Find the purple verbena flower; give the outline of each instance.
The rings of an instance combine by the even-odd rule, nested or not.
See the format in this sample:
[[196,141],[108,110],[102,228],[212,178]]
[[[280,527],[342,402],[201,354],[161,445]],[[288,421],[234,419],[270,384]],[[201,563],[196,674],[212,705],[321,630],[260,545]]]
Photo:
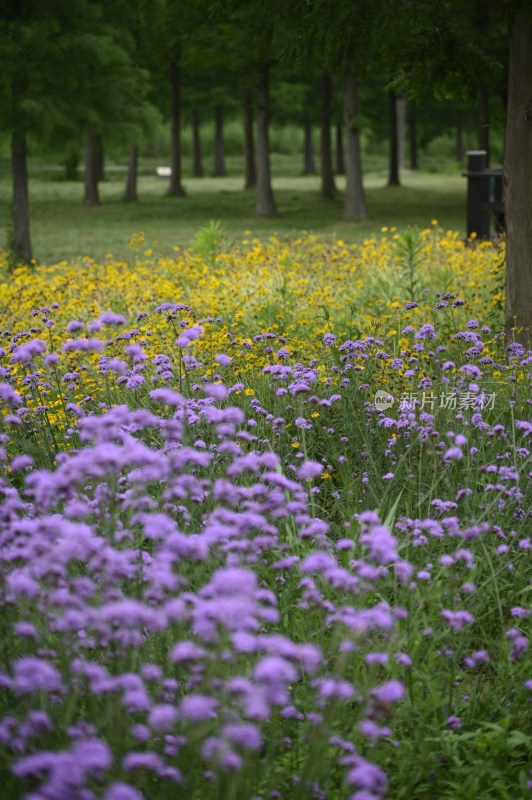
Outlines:
[[422,325],[419,329],[415,334],[415,339],[435,339],[437,338],[435,330],[433,325],[429,323],[425,323],[427,324]]
[[116,326],[125,325],[127,321],[123,315],[108,311],[101,314],[99,320],[102,325],[112,326]]

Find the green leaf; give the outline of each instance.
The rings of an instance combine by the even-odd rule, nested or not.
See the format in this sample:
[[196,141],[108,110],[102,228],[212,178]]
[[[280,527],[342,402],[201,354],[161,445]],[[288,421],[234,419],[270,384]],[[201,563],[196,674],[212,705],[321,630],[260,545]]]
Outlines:
[[391,530],[393,530],[395,523],[396,512],[404,490],[402,489],[398,495],[393,505],[389,511],[383,524]]

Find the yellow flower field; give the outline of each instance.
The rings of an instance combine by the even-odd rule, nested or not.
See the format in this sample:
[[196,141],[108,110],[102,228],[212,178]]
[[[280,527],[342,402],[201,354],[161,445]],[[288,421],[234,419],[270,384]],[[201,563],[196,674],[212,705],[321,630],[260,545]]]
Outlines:
[[[77,402],[86,397],[103,400],[98,352],[83,354],[62,351],[63,344],[71,338],[65,326],[74,319],[87,326],[105,311],[123,315],[127,323],[112,342],[107,343],[106,355],[121,357],[128,342],[139,343],[149,361],[161,353],[179,359],[175,342],[181,330],[199,323],[204,331],[187,352],[193,353],[194,380],[220,374],[215,355],[229,352],[232,367],[222,377],[243,381],[251,398],[256,392],[255,382],[265,367],[279,362],[290,363],[315,358],[318,381],[334,385],[340,380],[329,350],[324,345],[323,334],[335,334],[336,342],[373,337],[376,341],[368,362],[359,361],[357,367],[374,389],[383,388],[398,394],[413,388],[406,360],[414,355],[427,369],[417,374],[416,381],[431,373],[431,353],[416,353],[404,330],[435,322],[440,337],[446,334],[451,351],[458,352],[452,336],[471,319],[488,326],[485,357],[496,353],[490,336],[501,331],[504,243],[462,241],[456,233],[439,229],[436,222],[409,238],[385,227],[381,236],[350,246],[340,240],[329,246],[310,233],[295,239],[244,240],[241,244],[204,257],[193,251],[176,251],[172,258],[159,258],[140,232],[132,236],[129,262],[115,260],[111,253],[100,263],[88,257],[77,263],[60,262],[51,266],[21,267],[9,274],[5,263],[0,291],[5,348],[15,333],[45,339],[48,352],[60,354],[58,374],[87,367],[63,399],[42,379],[28,406],[40,408],[47,402],[50,421],[54,422],[66,400]],[[179,319],[154,310],[166,303],[188,305]],[[22,382],[27,372],[25,364],[10,364],[11,376]],[[489,379],[505,380],[496,362]],[[113,386],[119,375],[110,374],[106,382]],[[192,371],[188,363],[182,374]]]
[[[139,311],[150,312],[163,302],[187,303],[194,321],[212,316],[223,318],[222,339],[228,330],[251,334],[269,330],[304,340],[307,345],[330,329],[352,320],[365,332],[386,332],[409,317],[401,312],[404,302],[415,299],[407,295],[407,287],[401,278],[402,260],[398,248],[399,234],[385,228],[382,236],[349,246],[340,240],[330,247],[311,234],[289,240],[248,241],[218,254],[214,264],[179,248],[173,258],[159,258],[137,235],[133,236],[130,262],[116,261],[111,254],[99,263],[88,257],[79,262],[21,268],[7,275],[5,262],[0,261],[4,279],[0,284],[3,327],[15,330],[27,325],[32,310],[55,302],[61,306],[53,315],[58,327],[72,319],[90,320],[106,309],[120,313],[133,320]],[[468,297],[468,315],[483,318],[501,303],[503,245],[488,242],[464,244],[457,234],[432,226],[420,232],[420,253],[417,266],[421,288]],[[160,334],[151,321],[137,327],[143,334],[148,328],[155,334],[150,344],[156,350]]]

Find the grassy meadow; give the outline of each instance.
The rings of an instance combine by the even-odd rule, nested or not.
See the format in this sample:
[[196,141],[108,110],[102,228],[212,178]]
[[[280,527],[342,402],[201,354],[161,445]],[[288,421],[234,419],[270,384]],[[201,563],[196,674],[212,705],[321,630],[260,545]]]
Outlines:
[[[243,191],[235,161],[227,178],[185,179],[186,199],[164,198],[164,182],[146,173],[139,182],[140,202],[133,206],[120,201],[123,176],[115,172],[101,185],[103,206],[88,210],[81,205],[82,186],[34,171],[30,187],[35,265],[10,269],[7,253],[0,260],[0,796],[14,800],[238,800],[525,799],[532,789],[530,611],[532,354],[503,334],[504,242],[463,241],[465,182],[459,175],[405,174],[401,189],[386,189],[382,167],[366,175],[370,222],[343,223],[341,197],[327,204],[318,198],[319,178],[302,178],[291,155],[273,160],[278,219],[255,220],[253,193]],[[1,179],[1,213],[4,220],[9,190]]]
[[[248,230],[261,239],[276,234],[282,237],[292,237],[302,230],[313,230],[325,241],[331,242],[338,238],[351,242],[359,241],[378,232],[382,226],[393,224],[401,230],[411,225],[423,227],[435,217],[445,229],[456,230],[465,236],[465,206],[466,182],[457,169],[454,174],[404,171],[400,188],[388,188],[384,158],[370,159],[365,184],[370,220],[361,223],[343,222],[343,191],[346,178],[337,175],[338,198],[327,202],[320,197],[320,176],[302,176],[301,156],[273,153],[272,158],[273,185],[279,214],[275,219],[256,219],[254,190],[243,191],[242,160],[238,155],[226,157],[228,177],[215,178],[210,175],[206,161],[206,177],[191,178],[186,161],[183,184],[188,196],[178,199],[166,197],[167,179],[157,178],[155,166],[167,164],[165,158],[141,160],[139,183],[139,203],[123,203],[125,172],[119,166],[108,170],[106,180],[100,183],[101,207],[85,208],[82,204],[83,182],[65,181],[60,166],[52,170],[36,164],[30,171],[31,232],[34,255],[41,262],[50,263],[64,259],[76,259],[86,255],[99,258],[109,253],[119,258],[126,257],[132,232],[142,230],[148,242],[157,242],[158,252],[169,255],[175,246],[188,246],[199,228],[209,220],[220,220],[227,233],[228,242],[239,242]],[[7,243],[10,229],[10,186],[7,173],[0,180],[0,242]]]

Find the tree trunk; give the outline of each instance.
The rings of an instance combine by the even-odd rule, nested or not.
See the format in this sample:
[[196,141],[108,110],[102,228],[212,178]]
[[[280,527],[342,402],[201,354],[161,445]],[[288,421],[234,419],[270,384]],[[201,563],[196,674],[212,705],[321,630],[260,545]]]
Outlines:
[[83,203],[87,206],[96,206],[100,204],[98,181],[98,163],[99,159],[98,150],[98,138],[94,133],[88,132],[85,138],[85,164],[84,187],[84,198]]
[[276,207],[271,184],[269,149],[269,133],[268,129],[269,119],[268,101],[269,103],[268,74],[269,69],[267,65],[262,65],[259,70],[257,106],[257,171],[256,194],[256,212],[258,216],[276,216]]
[[463,163],[465,156],[464,146],[463,139],[463,124],[462,113],[458,111],[456,122],[456,141],[455,145],[456,149],[456,160],[461,163]]
[[410,155],[410,170],[417,170],[419,166],[418,155],[417,128],[416,116],[414,106],[410,103],[408,116],[409,122]]
[[196,109],[193,109],[192,114],[193,142],[193,177],[203,177],[204,173],[202,161],[199,117]]
[[15,261],[24,261],[29,263],[32,258],[29,218],[29,204],[27,158],[27,150],[25,136],[13,133],[11,141],[12,195],[13,229],[12,249]]
[[395,92],[391,91],[388,94],[389,116],[389,166],[388,187],[395,187],[400,186],[399,170],[398,147],[397,107],[397,98]]
[[215,177],[222,177],[226,175],[224,152],[223,123],[223,110],[221,106],[217,106],[215,109],[215,150],[214,173]]
[[407,109],[407,101],[405,95],[397,95],[396,100],[397,138],[398,158],[398,164],[399,174],[405,165],[405,151],[406,131]]
[[137,185],[138,163],[138,149],[137,145],[132,145],[129,152],[128,167],[128,171],[124,196],[124,200],[130,202],[135,202],[138,200]]
[[532,101],[530,91],[532,80],[532,20],[523,6],[523,12],[516,14],[510,29],[508,102],[505,147],[504,171],[507,242],[506,271],[506,325],[509,336],[528,346],[532,346],[532,227],[530,223],[530,198],[532,183]]
[[304,124],[304,164],[303,175],[316,175],[316,170],[312,141],[312,123],[309,115],[305,113]]
[[489,168],[490,158],[489,122],[489,92],[486,83],[481,83],[479,87],[478,98],[478,150],[486,150],[486,164]]
[[181,181],[181,142],[180,119],[180,71],[178,58],[174,58],[170,64],[170,85],[171,97],[170,120],[171,129],[170,158],[171,173],[168,193],[170,196],[179,197],[184,196],[184,190]]
[[345,162],[344,155],[343,132],[343,127],[341,123],[336,126],[336,175],[345,175]]
[[256,188],[256,176],[255,153],[253,130],[253,96],[252,91],[249,87],[245,92],[243,105],[244,115],[244,150],[245,172],[245,189]]
[[353,68],[346,67],[344,73],[344,114],[346,133],[346,188],[344,210],[344,220],[363,220],[368,218],[362,181],[361,157],[360,148],[360,136],[358,128],[358,109],[356,76]]
[[322,74],[320,83],[321,103],[321,193],[324,198],[333,198],[336,193],[336,188],[333,171],[331,135],[331,116],[332,94],[332,83],[331,76],[326,72]]

